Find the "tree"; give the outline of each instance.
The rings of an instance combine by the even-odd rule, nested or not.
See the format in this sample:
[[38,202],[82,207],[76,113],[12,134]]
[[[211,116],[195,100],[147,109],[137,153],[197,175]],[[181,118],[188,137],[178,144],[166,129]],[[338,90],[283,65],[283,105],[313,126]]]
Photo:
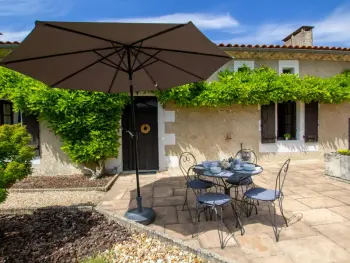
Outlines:
[[31,138],[27,131],[25,127],[19,124],[17,125],[4,125],[0,126],[0,203],[6,199],[7,195],[7,189],[18,180],[20,180],[31,174],[32,170],[31,161],[35,155],[34,148],[29,145]]

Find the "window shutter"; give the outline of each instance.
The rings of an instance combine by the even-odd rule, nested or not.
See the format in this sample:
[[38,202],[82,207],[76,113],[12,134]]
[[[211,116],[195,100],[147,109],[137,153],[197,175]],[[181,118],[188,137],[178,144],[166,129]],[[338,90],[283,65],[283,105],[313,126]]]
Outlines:
[[305,134],[304,136],[305,142],[317,142],[318,140],[318,102],[313,102],[309,103],[305,103]]
[[275,131],[275,105],[276,104],[272,103],[270,104],[261,106],[261,133],[262,143],[274,143],[276,142]]
[[31,143],[32,146],[34,146],[37,152],[38,156],[40,155],[40,134],[39,123],[36,116],[32,115],[22,115],[22,124],[25,125],[28,131],[32,138]]

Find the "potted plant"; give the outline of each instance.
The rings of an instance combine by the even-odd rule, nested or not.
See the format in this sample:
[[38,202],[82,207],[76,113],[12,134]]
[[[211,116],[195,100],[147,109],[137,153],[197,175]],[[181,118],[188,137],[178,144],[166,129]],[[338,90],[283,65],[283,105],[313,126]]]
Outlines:
[[289,140],[291,136],[289,133],[288,133],[284,134],[284,136],[285,140]]

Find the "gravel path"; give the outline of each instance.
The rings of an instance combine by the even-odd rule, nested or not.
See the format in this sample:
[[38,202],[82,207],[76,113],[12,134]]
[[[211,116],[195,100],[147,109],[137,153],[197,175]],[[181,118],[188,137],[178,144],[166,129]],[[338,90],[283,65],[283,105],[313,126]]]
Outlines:
[[55,206],[90,205],[96,205],[106,193],[98,191],[45,191],[41,192],[28,192],[22,193],[10,192],[5,202],[0,204],[0,209],[22,209],[42,207]]
[[203,259],[199,258],[195,255],[185,251],[182,251],[178,246],[172,246],[153,238],[149,238],[144,234],[134,234],[130,239],[126,240],[115,245],[115,247],[104,254],[104,262],[123,263],[164,263],[168,262],[177,263],[206,263]]

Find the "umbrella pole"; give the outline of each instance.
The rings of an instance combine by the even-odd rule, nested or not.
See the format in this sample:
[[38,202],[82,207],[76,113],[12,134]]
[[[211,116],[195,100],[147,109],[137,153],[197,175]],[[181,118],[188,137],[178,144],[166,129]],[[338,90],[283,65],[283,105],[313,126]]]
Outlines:
[[132,74],[129,74],[130,86],[131,107],[132,130],[133,136],[133,143],[135,162],[136,181],[137,187],[137,198],[136,196],[137,206],[138,212],[142,212],[142,198],[140,193],[139,174],[139,169],[138,148],[138,134],[136,130],[135,112],[135,108],[133,91],[132,78]]
[[139,170],[138,147],[138,134],[136,130],[135,111],[135,107],[133,91],[132,78],[133,74],[131,66],[130,50],[127,48],[127,56],[128,62],[130,87],[131,107],[132,128],[133,138],[132,136],[133,142],[134,153],[135,163],[135,167],[137,187],[137,195],[136,199],[137,203],[137,209],[130,209],[126,212],[125,217],[136,222],[146,225],[150,224],[154,221],[156,216],[155,212],[152,208],[148,208],[142,207],[142,199],[140,191],[139,176]]

